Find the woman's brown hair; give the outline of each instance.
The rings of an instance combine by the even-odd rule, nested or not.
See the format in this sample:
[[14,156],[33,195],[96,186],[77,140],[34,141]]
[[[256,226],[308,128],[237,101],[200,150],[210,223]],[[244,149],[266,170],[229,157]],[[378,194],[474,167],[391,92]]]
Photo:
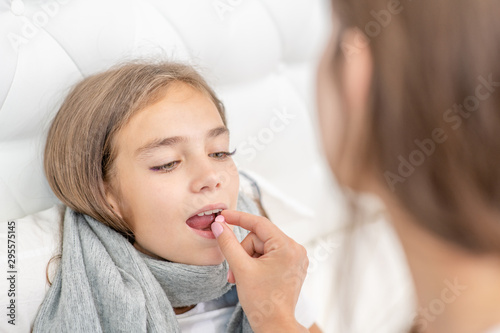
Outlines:
[[44,157],[45,174],[49,184],[56,195],[64,204],[76,211],[86,214],[126,235],[131,235],[130,228],[114,211],[106,199],[106,183],[113,175],[113,162],[116,155],[114,140],[115,135],[136,112],[158,101],[165,93],[166,89],[174,83],[182,83],[187,84],[209,96],[217,108],[224,124],[226,124],[224,106],[210,87],[197,71],[190,66],[181,63],[167,62],[154,63],[134,62],[121,65],[104,72],[87,77],[75,86],[64,101],[53,121],[48,133]]
[[361,173],[366,165],[374,165],[381,181],[385,182],[401,205],[425,228],[434,234],[473,253],[500,253],[500,168],[498,164],[500,153],[500,84],[500,19],[500,2],[493,0],[472,1],[468,0],[333,0],[333,6],[342,27],[341,32],[354,28],[363,35],[354,46],[340,42],[334,61],[339,71],[346,60],[361,47],[369,47],[373,63],[366,134],[356,165]]

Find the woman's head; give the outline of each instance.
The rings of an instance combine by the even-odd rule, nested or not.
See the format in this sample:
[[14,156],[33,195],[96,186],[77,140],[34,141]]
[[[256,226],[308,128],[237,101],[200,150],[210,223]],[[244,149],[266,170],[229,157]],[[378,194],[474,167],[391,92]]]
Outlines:
[[125,234],[133,234],[135,245],[145,252],[174,261],[192,264],[214,264],[223,260],[214,240],[205,236],[199,225],[187,226],[186,221],[201,209],[235,208],[238,190],[238,174],[229,154],[229,135],[227,131],[223,105],[200,75],[191,67],[176,63],[130,63],[86,78],[74,87],[59,110],[48,133],[44,162],[46,175],[52,189],[61,201],[73,209],[91,216]]
[[[325,145],[330,163],[342,184],[359,189],[367,189],[367,185],[375,181],[426,229],[473,252],[500,252],[500,224],[499,220],[500,184],[500,172],[496,160],[500,153],[500,140],[497,133],[500,128],[500,64],[497,59],[500,52],[500,22],[497,17],[500,7],[499,1],[485,1],[447,0],[440,1],[378,0],[333,0],[337,20],[341,21],[341,35],[325,54],[319,74],[320,106]],[[336,107],[330,97],[335,84],[342,104]],[[341,123],[335,125],[340,134],[332,134],[333,120]]]

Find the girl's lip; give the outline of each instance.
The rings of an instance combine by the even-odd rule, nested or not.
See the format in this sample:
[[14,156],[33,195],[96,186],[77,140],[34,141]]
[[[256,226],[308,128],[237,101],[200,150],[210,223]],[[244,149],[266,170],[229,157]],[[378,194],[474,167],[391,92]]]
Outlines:
[[191,228],[190,228],[191,230],[202,237],[209,239],[215,239],[215,236],[211,230],[202,230]]
[[190,218],[204,212],[211,210],[221,209],[223,210],[227,209],[227,205],[226,205],[223,203],[215,203],[217,204],[213,204],[207,205],[197,211],[192,215],[188,218]]

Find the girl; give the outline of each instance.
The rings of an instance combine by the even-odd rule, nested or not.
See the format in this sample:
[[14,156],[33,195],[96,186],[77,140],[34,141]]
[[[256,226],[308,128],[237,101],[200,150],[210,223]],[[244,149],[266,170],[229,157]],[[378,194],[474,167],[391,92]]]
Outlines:
[[[245,194],[239,194],[239,176],[229,150],[229,132],[227,128],[223,104],[199,74],[189,66],[175,63],[130,63],[87,78],[74,87],[59,110],[48,133],[44,159],[46,176],[53,191],[66,206],[63,224],[62,258],[58,271],[34,322],[34,332],[62,331],[69,332],[195,332],[252,332],[252,327],[238,301],[235,289],[227,278],[232,276],[210,228],[220,211],[238,209],[254,214],[260,213],[257,207]],[[307,328],[312,325],[307,309],[301,309],[302,317]],[[235,232],[241,241],[247,233],[236,227]]]

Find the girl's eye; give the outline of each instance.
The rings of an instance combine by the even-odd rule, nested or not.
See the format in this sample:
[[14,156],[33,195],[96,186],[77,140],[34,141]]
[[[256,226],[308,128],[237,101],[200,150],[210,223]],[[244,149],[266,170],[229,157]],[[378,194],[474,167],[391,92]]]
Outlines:
[[224,160],[228,158],[230,156],[234,155],[236,151],[236,148],[234,151],[230,152],[218,152],[209,154],[209,156],[215,158],[215,159]]
[[155,171],[168,172],[172,171],[179,163],[179,161],[175,161],[159,166],[152,167],[151,170]]

